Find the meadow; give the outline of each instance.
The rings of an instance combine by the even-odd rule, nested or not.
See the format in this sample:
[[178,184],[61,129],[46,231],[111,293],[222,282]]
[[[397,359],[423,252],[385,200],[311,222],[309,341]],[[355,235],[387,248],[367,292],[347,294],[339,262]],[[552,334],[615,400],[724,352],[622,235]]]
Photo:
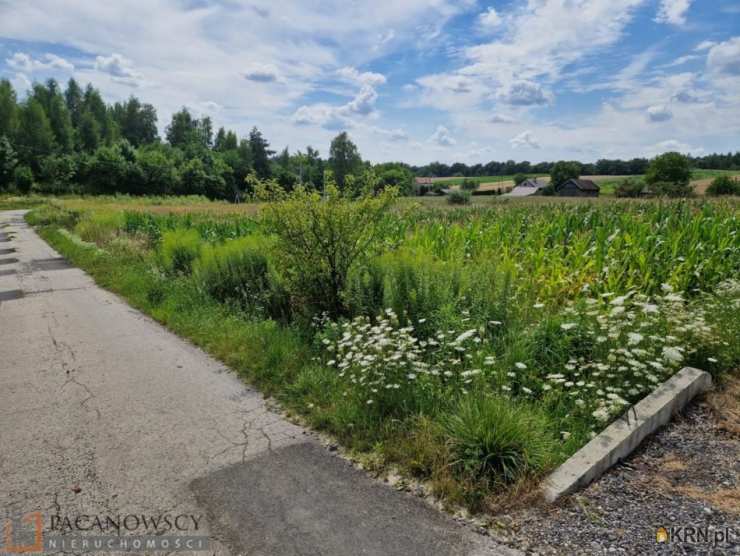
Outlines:
[[331,190],[326,198],[301,191],[263,204],[231,205],[198,198],[71,198],[46,200],[27,216],[47,241],[101,284],[225,362],[283,405],[295,418],[332,435],[368,468],[380,472],[392,468],[423,480],[444,500],[477,509],[492,507],[504,497],[527,488],[685,364],[705,369],[719,380],[740,366],[740,244],[737,200],[543,200],[535,202],[501,202],[445,209],[388,194],[352,201]]

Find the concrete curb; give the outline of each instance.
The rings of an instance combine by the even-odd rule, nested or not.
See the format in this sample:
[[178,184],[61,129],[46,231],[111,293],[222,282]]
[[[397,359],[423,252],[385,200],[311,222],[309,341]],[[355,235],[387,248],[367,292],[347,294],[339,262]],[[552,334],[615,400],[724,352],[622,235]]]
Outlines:
[[712,384],[711,375],[698,369],[685,367],[634,406],[565,462],[546,479],[543,486],[544,497],[549,502],[553,502],[562,497],[583,488],[633,451],[646,437],[665,424],[695,396],[710,389]]

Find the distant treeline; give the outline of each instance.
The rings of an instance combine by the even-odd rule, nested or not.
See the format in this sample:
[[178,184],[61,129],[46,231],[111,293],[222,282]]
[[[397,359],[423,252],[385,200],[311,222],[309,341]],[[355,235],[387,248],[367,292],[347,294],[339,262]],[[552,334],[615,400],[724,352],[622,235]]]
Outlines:
[[[488,176],[507,176],[532,173],[543,174],[549,174],[557,161],[549,162],[531,163],[527,161],[519,162],[511,160],[504,162],[491,161],[485,164],[468,165],[463,163],[446,164],[437,162],[422,166],[412,166],[411,170],[419,177],[441,177],[456,176],[465,177]],[[575,162],[581,166],[581,175],[637,175],[644,174],[649,166],[650,160],[646,158],[635,158],[630,160],[608,159],[601,159],[594,163],[587,163]],[[689,157],[692,167],[702,169],[740,170],[740,151],[734,153],[720,154],[712,154],[700,157]]]
[[[550,173],[553,163],[499,162],[471,165],[433,163],[419,168],[398,162],[372,164],[363,160],[356,146],[344,131],[333,139],[326,159],[313,147],[291,153],[287,148],[277,154],[255,126],[246,138],[222,127],[215,131],[211,117],[195,118],[185,107],[173,115],[163,138],[159,137],[156,108],[132,96],[124,102],[106,103],[98,90],[89,84],[84,89],[72,78],[64,89],[54,80],[34,84],[21,102],[9,80],[0,80],[0,191],[59,193],[118,193],[160,195],[198,194],[217,199],[239,199],[253,192],[257,184],[265,181],[289,191],[300,184],[308,188],[323,189],[326,178],[335,181],[340,188],[358,192],[396,186],[404,193],[413,193],[413,176],[456,176],[509,175],[519,173]],[[628,161],[607,160],[581,165],[581,174],[643,174],[648,164],[647,158]],[[740,153],[692,158],[693,165],[700,168],[740,169]]]

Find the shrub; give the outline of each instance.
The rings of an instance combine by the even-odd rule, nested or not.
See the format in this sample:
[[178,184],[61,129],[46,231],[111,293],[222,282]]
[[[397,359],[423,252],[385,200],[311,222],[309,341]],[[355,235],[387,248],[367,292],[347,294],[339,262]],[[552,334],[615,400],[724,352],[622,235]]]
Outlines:
[[32,170],[27,166],[23,165],[21,166],[17,166],[14,171],[14,183],[16,188],[23,193],[29,193],[34,183],[34,178]]
[[458,190],[453,190],[448,194],[447,199],[448,204],[466,205],[471,203],[471,195],[470,191]]
[[200,287],[212,297],[220,302],[233,303],[244,309],[263,312],[273,318],[283,318],[288,315],[287,299],[280,286],[278,278],[270,267],[269,256],[275,242],[263,236],[255,235],[229,241],[218,245],[205,245],[193,266],[194,275]]
[[478,395],[470,395],[463,398],[454,412],[446,416],[442,423],[449,438],[454,459],[454,466],[458,474],[477,480],[483,480],[489,484],[514,482],[528,475],[545,470],[551,462],[556,444],[549,430],[550,426],[544,414],[529,406],[516,403],[507,398]]
[[432,193],[435,195],[440,196],[444,195],[447,189],[447,188],[444,182],[434,182],[432,185]]
[[615,189],[615,195],[618,197],[636,198],[641,196],[645,187],[643,181],[633,178],[627,178],[618,183]]
[[480,184],[477,180],[466,178],[461,182],[460,190],[473,192],[479,188]]
[[177,274],[190,274],[192,270],[192,266],[199,254],[201,247],[201,239],[197,231],[192,229],[177,229],[163,233],[160,253],[164,267],[168,271]]
[[329,182],[324,198],[316,192],[311,192],[299,187],[285,199],[268,204],[262,212],[263,223],[267,229],[277,236],[276,255],[284,272],[288,289],[294,302],[301,308],[337,316],[347,312],[343,296],[350,270],[362,258],[372,254],[379,244],[381,224],[387,210],[396,197],[396,191],[390,188],[377,196],[364,196],[354,201],[343,195]]
[[665,182],[684,186],[688,186],[691,176],[691,168],[689,159],[685,156],[677,152],[669,152],[658,156],[652,160],[646,172],[645,180],[648,185],[655,186],[656,184]]
[[674,197],[688,197],[693,196],[694,193],[692,188],[688,182],[667,182],[661,181],[650,184],[650,187],[653,193],[659,196]]
[[515,175],[513,180],[516,187],[522,183],[528,179],[527,175],[522,173],[519,173]]
[[740,183],[737,179],[726,175],[724,176],[719,176],[714,179],[707,190],[707,195],[740,195]]
[[95,243],[100,246],[111,240],[124,224],[123,216],[120,212],[104,211],[98,211],[84,214],[75,227],[75,232],[82,240]]

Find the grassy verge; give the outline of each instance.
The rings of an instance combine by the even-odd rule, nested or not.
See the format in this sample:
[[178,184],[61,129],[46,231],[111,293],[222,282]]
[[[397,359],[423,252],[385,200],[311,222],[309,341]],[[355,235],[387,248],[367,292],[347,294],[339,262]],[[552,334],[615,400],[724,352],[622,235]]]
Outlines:
[[708,369],[718,377],[740,364],[740,284],[732,279],[740,268],[740,240],[737,234],[737,205],[730,201],[708,203],[688,202],[548,203],[437,211],[408,204],[389,212],[381,201],[324,200],[299,197],[267,206],[262,217],[195,208],[160,214],[155,203],[138,200],[134,210],[102,200],[64,200],[35,210],[29,218],[46,240],[105,287],[214,355],[315,428],[327,431],[377,469],[393,463],[407,474],[426,479],[443,499],[476,509],[490,507],[500,494],[516,491],[569,456],[628,406],[686,363]]

